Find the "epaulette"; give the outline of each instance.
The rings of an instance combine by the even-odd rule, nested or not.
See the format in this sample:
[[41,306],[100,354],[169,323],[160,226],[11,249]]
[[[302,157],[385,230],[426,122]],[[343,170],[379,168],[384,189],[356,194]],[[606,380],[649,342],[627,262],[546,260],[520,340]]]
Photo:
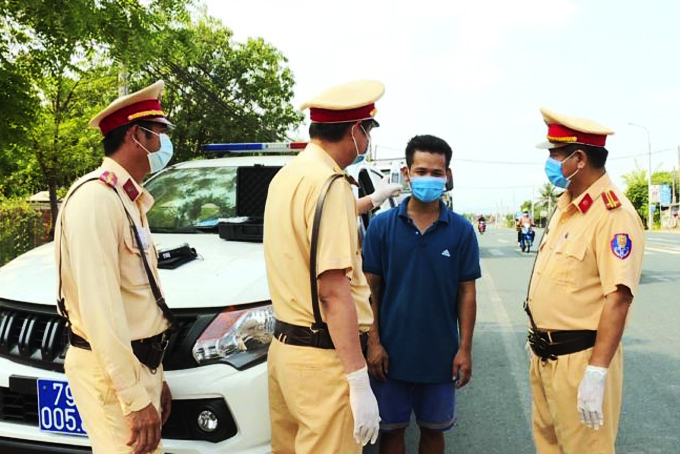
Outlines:
[[114,172],[108,171],[104,171],[98,178],[108,186],[114,189],[117,183],[117,177]]
[[589,210],[592,205],[593,201],[592,197],[588,194],[586,193],[585,195],[579,203],[578,206],[579,210],[584,214]]
[[603,192],[601,197],[605,205],[608,210],[612,210],[617,208],[621,206],[621,203],[613,190],[610,189]]
[[129,179],[123,184],[123,188],[126,193],[130,199],[130,200],[134,202],[140,194],[140,193],[136,186],[132,180],[133,179]]

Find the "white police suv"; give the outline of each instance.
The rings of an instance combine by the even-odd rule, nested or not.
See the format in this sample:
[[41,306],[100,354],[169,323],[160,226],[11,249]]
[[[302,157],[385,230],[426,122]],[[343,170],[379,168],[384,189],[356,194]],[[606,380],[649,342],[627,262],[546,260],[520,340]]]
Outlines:
[[[270,453],[270,428],[267,399],[266,357],[273,330],[273,317],[267,284],[262,244],[262,221],[268,185],[275,173],[307,144],[297,142],[270,144],[213,144],[204,147],[220,158],[191,161],[172,166],[149,179],[145,186],[156,201],[147,217],[159,251],[161,281],[168,305],[178,317],[182,329],[171,341],[164,360],[165,375],[173,394],[171,415],[162,432],[165,452],[176,454],[218,453],[245,454]],[[56,312],[56,274],[53,259],[53,246],[51,242],[22,255],[0,269],[0,453],[82,453],[91,451],[62,369],[66,346],[64,321]],[[369,194],[382,176],[378,171],[359,165],[348,170],[361,184],[356,196]],[[369,216],[362,216],[361,231],[368,224]]]

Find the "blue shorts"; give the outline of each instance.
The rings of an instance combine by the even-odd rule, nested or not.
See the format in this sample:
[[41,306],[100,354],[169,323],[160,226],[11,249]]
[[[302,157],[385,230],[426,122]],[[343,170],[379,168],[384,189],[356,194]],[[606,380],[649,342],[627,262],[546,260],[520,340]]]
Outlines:
[[392,431],[408,427],[411,417],[411,413],[415,414],[417,424],[421,427],[433,430],[445,431],[450,429],[456,421],[455,404],[455,386],[454,382],[440,383],[414,383],[391,379],[383,383],[371,378],[371,385],[379,406],[381,420],[380,427],[381,431]]

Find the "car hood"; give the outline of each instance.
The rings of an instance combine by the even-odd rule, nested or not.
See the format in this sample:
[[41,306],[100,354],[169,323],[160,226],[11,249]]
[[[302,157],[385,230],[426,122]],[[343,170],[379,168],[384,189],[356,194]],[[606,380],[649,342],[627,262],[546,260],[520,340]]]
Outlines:
[[[154,234],[153,237],[159,250],[175,247],[187,243],[198,252],[198,258],[173,270],[160,270],[161,285],[169,308],[199,308],[238,305],[269,300],[269,296],[262,244],[220,240],[218,234],[205,234]],[[50,305],[56,304],[57,282],[53,251],[53,243],[49,243],[20,256],[0,269],[0,298],[22,302]]]

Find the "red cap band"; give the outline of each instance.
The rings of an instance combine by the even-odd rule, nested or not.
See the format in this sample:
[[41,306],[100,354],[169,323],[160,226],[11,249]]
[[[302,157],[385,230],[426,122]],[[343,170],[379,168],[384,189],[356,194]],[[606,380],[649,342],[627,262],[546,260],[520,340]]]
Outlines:
[[353,109],[343,110],[335,110],[310,107],[310,117],[312,122],[321,123],[337,123],[363,120],[372,118],[375,114],[375,107],[373,103],[368,105]]
[[560,124],[554,123],[548,125],[548,134],[547,138],[550,142],[565,143],[577,143],[601,147],[605,147],[606,135],[596,134],[590,134],[577,131]]
[[103,136],[105,136],[114,129],[136,120],[150,119],[155,118],[164,117],[160,101],[156,99],[142,101],[128,105],[112,113],[100,121],[99,127]]

